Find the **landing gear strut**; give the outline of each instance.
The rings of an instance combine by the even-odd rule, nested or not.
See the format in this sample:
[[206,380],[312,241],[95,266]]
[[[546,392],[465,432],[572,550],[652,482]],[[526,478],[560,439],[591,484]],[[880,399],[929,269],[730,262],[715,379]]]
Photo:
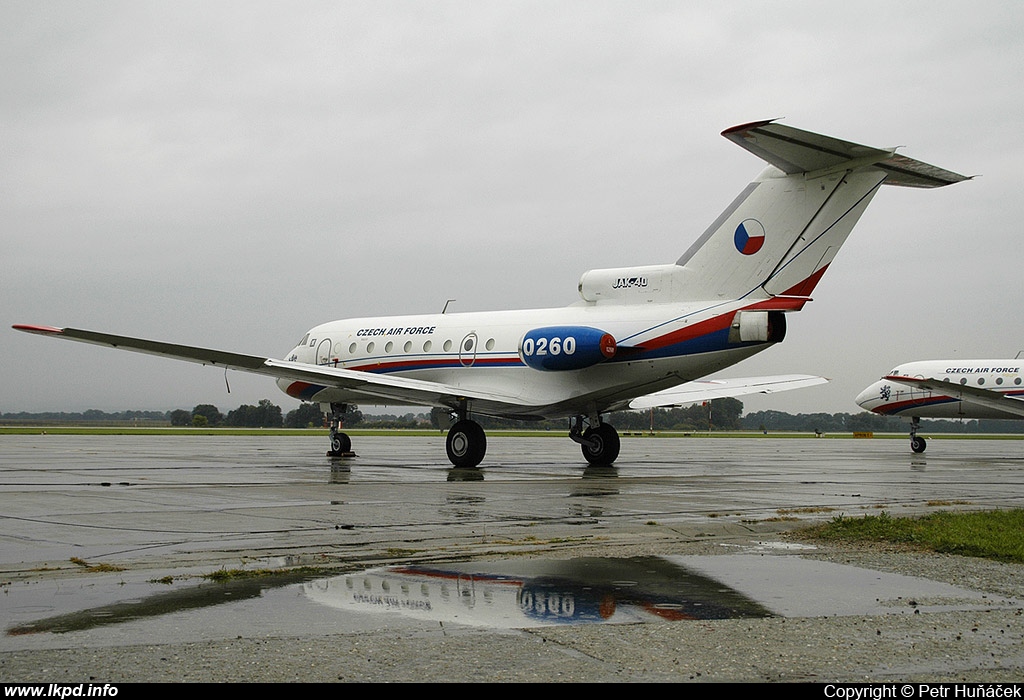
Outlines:
[[911,448],[914,453],[923,453],[926,448],[926,440],[923,438],[918,436],[917,432],[920,427],[920,418],[915,416],[911,420],[911,429],[910,433],[911,443]]
[[[602,466],[610,465],[617,459],[620,449],[620,439],[614,427],[610,423],[601,422],[599,416],[592,417],[588,419],[581,415],[571,419],[569,437],[575,442],[581,445],[582,454],[591,465]],[[583,425],[586,420],[590,426],[584,429]]]
[[328,418],[328,422],[330,433],[330,448],[327,453],[327,457],[337,458],[354,456],[351,447],[351,439],[346,433],[342,432],[343,426],[343,418],[347,408],[347,404],[335,403],[331,403]]

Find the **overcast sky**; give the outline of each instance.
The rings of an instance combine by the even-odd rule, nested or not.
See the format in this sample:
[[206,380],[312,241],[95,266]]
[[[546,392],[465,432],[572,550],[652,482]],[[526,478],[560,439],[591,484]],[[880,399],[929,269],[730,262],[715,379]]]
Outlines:
[[1024,348],[1021,283],[1024,139],[1024,2],[1001,2],[529,2],[149,2],[4,0],[0,5],[0,358],[0,411],[164,410],[212,403],[224,411],[268,397],[287,411],[299,405],[266,378],[229,373],[201,366],[17,333],[11,323],[71,326],[280,358],[312,325],[337,318],[440,311],[449,298],[455,311],[562,306],[576,301],[579,275],[591,268],[674,262],[763,167],[763,162],[719,136],[727,126],[780,117],[786,124],[877,147],[900,146],[903,154],[976,178],[941,190],[883,187],[814,293],[814,302],[790,317],[787,340],[721,376],[804,372],[832,377],[828,385],[771,396],[742,398],[747,410],[855,412],[858,391],[901,362],[917,359],[1011,357]]

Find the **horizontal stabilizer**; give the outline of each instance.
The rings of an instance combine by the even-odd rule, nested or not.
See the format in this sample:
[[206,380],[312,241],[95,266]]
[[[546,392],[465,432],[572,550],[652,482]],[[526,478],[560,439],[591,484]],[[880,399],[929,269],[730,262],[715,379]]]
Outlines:
[[687,405],[702,401],[760,393],[773,393],[812,386],[828,382],[828,378],[812,375],[780,375],[771,376],[729,379],[706,379],[693,381],[682,385],[634,399],[629,405],[629,409],[644,409],[649,408]]
[[779,124],[769,120],[736,126],[721,132],[723,136],[788,174],[806,173],[821,174],[870,165],[886,172],[885,184],[925,188],[940,187],[972,178],[896,154],[895,149],[874,148]]

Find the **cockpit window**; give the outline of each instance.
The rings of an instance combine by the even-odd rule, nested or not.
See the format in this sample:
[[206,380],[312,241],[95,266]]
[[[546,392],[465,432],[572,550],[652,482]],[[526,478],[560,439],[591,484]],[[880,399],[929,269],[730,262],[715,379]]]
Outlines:
[[309,338],[310,333],[306,333],[303,338],[298,345],[299,346],[304,346]]

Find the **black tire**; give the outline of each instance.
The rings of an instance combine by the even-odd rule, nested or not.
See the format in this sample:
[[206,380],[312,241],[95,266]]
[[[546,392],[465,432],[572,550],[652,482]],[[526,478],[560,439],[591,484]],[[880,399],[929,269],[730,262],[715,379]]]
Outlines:
[[469,468],[476,467],[483,460],[486,450],[486,439],[484,431],[479,424],[470,420],[464,420],[456,422],[449,431],[446,441],[446,449],[449,460],[456,468]]
[[346,433],[335,433],[331,438],[331,456],[340,456],[351,452],[351,439]]
[[923,453],[926,448],[926,439],[916,436],[911,439],[911,448],[914,453]]
[[583,437],[594,445],[581,444],[582,454],[590,464],[603,466],[610,465],[617,459],[620,449],[620,439],[614,427],[607,423],[602,423],[596,428],[589,428],[583,433]]

